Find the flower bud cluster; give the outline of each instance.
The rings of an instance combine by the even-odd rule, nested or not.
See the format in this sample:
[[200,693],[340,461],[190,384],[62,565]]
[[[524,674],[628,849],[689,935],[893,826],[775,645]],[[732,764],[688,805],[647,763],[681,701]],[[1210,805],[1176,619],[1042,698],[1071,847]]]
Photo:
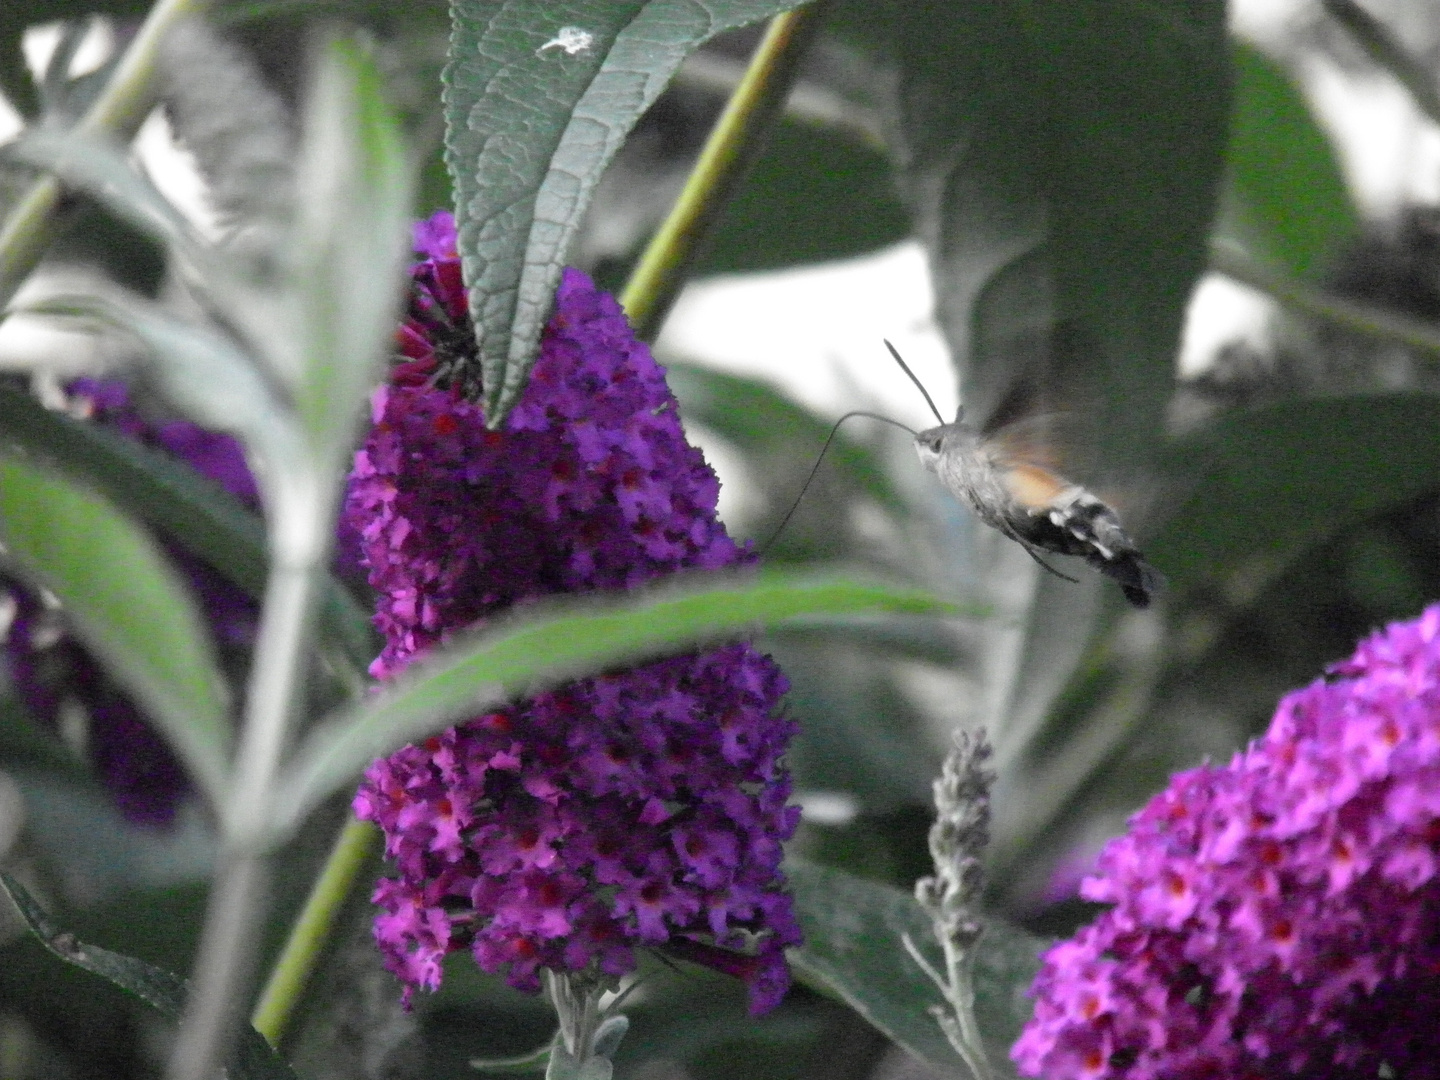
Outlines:
[[916,898],[935,923],[936,931],[959,951],[970,949],[984,930],[977,913],[983,881],[982,859],[989,840],[990,794],[994,776],[986,767],[992,750],[983,732],[957,732],[954,749],[943,762],[942,774],[933,784],[937,815],[928,835],[929,848],[937,875],[921,878],[916,885]]

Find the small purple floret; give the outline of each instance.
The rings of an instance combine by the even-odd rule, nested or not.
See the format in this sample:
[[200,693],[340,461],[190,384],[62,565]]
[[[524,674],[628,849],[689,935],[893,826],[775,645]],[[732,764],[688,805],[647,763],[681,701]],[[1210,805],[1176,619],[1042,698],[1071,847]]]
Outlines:
[[[467,947],[480,967],[527,991],[538,989],[540,968],[621,976],[636,967],[635,948],[649,945],[743,977],[757,1013],[775,1005],[789,984],[783,949],[800,941],[780,866],[782,847],[799,822],[782,758],[795,726],[779,712],[786,682],[773,662],[747,644],[734,644],[573,683],[485,715],[373,764],[354,803],[358,816],[379,822],[400,876],[380,881],[376,935],[388,965],[408,989],[438,987],[445,954]],[[486,431],[481,410],[444,387],[446,350],[464,346],[465,305],[449,215],[438,215],[416,230],[417,246],[430,257],[415,266],[411,316],[398,335],[404,361],[374,400],[374,428],[356,458],[345,514],[361,539],[386,644],[371,673],[388,679],[449,635],[544,595],[633,587],[685,569],[721,568],[754,561],[731,541],[715,514],[718,482],[698,451],[687,443],[661,369],[631,331],[615,301],[575,270],[566,270],[530,382],[502,432]]]
[[1011,1055],[1028,1077],[1145,1080],[1236,1077],[1360,1078],[1390,1075],[1408,1079],[1440,1077],[1440,714],[1440,610],[1439,605],[1373,636],[1322,680],[1283,699],[1268,732],[1224,767],[1205,766],[1181,774],[1131,821],[1129,832],[1108,845],[1081,895],[1113,906],[1095,922],[1048,952],[1034,986],[1035,1012]]

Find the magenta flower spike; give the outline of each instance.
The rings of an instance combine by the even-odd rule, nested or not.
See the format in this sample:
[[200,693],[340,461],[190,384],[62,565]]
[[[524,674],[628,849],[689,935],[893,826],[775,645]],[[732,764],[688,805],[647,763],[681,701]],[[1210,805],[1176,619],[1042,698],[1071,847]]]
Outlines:
[[[772,661],[747,644],[734,644],[579,681],[479,717],[372,765],[355,800],[356,815],[379,823],[398,874],[378,883],[376,937],[388,966],[412,992],[440,985],[442,958],[459,948],[521,990],[538,991],[542,971],[616,978],[634,969],[638,948],[653,947],[745,979],[755,1012],[774,1006],[790,983],[783,952],[800,938],[778,863],[798,820],[782,758],[795,727],[779,710],[787,682]],[[356,458],[346,508],[379,600],[376,621],[387,642],[371,673],[387,679],[454,633],[540,596],[636,586],[682,570],[727,567],[754,561],[729,538],[715,511],[719,484],[698,450],[687,444],[662,370],[631,331],[617,303],[576,270],[566,270],[529,385],[501,431],[487,431],[481,410],[447,386],[454,362],[473,349],[451,217],[441,213],[416,228],[418,263],[409,318],[398,334],[405,360],[374,399],[374,427]]]
[[1282,699],[1269,731],[1223,767],[1207,765],[1178,775],[1101,854],[1097,873],[1082,885],[1083,897],[1113,905],[1097,921],[1047,952],[1032,990],[1036,1012],[1011,1053],[1025,1076],[1125,1080],[1272,1077],[1301,1078],[1440,1077],[1440,724],[1440,609],[1439,605],[1371,637],[1323,679]]

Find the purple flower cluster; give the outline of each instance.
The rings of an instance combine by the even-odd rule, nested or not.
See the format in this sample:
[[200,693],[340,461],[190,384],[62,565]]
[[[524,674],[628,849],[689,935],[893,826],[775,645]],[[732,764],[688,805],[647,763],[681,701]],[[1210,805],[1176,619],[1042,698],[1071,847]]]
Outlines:
[[[468,947],[480,967],[525,990],[539,989],[539,969],[620,975],[634,969],[636,947],[652,947],[744,977],[756,1012],[774,1005],[789,984],[783,950],[800,939],[778,863],[798,820],[782,758],[795,726],[778,712],[786,682],[773,661],[743,643],[578,681],[483,716],[372,765],[354,803],[358,816],[381,824],[399,875],[378,883],[376,936],[389,968],[412,990],[439,986],[444,955]],[[684,569],[725,567],[753,560],[733,543],[714,514],[719,485],[698,451],[687,443],[661,369],[633,334],[617,304],[577,271],[566,271],[530,382],[502,432],[486,430],[482,411],[446,384],[453,362],[471,350],[450,215],[439,215],[417,228],[417,246],[429,257],[416,266],[410,317],[399,334],[404,361],[374,400],[374,428],[357,456],[346,507],[379,598],[376,621],[387,642],[371,673],[390,678],[438,642],[514,605],[552,594],[632,587]]]
[[1011,1053],[1025,1075],[1049,1078],[1159,1078],[1300,1077],[1305,1078],[1440,1077],[1440,738],[1440,610],[1440,605],[1372,637],[1324,679],[1283,699],[1268,732],[1224,767],[1206,766],[1181,774],[1132,820],[1129,833],[1109,844],[1081,894],[1114,905],[1093,924],[1047,952],[1034,986],[1035,1014]]
[[[63,614],[18,580],[2,579],[0,584],[15,606],[4,640],[4,658],[11,683],[32,717],[52,730],[61,729],[67,717],[84,718],[86,748],[93,767],[125,816],[138,824],[161,825],[169,822],[190,787],[179,764],[130,697],[110,680],[99,664],[67,630]],[[123,381],[78,379],[68,387],[69,405],[80,416],[179,458],[253,507],[257,501],[256,487],[238,444],[227,435],[215,434],[180,420],[151,420],[135,407]],[[242,654],[253,641],[257,614],[255,602],[219,574],[185,552],[173,549],[168,553],[186,575],[220,645]]]

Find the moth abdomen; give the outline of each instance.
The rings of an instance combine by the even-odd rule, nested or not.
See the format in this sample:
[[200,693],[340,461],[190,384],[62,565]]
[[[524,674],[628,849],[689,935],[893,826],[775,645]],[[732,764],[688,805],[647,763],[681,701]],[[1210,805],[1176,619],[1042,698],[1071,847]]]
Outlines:
[[1062,497],[1040,511],[1017,516],[1020,520],[1012,522],[1017,538],[1042,550],[1081,557],[1092,567],[1118,583],[1127,599],[1136,607],[1146,608],[1164,579],[1147,561],[1125,531],[1113,509],[1089,492],[1075,485]]

